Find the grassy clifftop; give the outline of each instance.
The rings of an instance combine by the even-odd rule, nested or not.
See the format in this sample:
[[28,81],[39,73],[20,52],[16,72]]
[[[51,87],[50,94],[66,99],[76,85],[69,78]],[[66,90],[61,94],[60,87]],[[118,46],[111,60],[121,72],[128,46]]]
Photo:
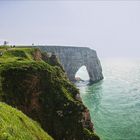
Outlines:
[[62,68],[54,56],[52,57],[48,57],[47,54],[41,52],[37,49],[25,48],[1,48],[2,55],[0,57],[0,101],[6,102],[6,103],[23,111],[26,115],[40,123],[42,128],[50,135],[56,140],[64,140],[62,139],[69,140],[99,140],[99,137],[94,133],[93,128],[88,109],[84,106],[82,102],[79,98],[79,92],[77,88],[67,79]]
[[28,48],[16,48],[4,47],[0,47],[1,56],[0,57],[0,63],[4,63],[18,61],[33,61],[33,55],[34,49]]
[[20,111],[9,106],[5,104],[0,102],[0,140],[54,140],[42,129],[41,128],[36,122],[30,119]]

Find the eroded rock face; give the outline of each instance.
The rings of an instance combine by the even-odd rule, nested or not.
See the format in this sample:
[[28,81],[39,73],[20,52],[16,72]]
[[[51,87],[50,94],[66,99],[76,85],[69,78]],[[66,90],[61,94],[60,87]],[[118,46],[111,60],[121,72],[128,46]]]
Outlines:
[[53,46],[35,46],[33,47],[39,48],[44,51],[50,52],[51,53],[55,53],[59,58],[68,76],[71,81],[75,81],[75,75],[79,68],[84,65],[86,66],[90,79],[91,82],[96,82],[103,79],[103,77],[101,65],[95,50],[89,49],[91,48],[83,47],[77,47]]
[[1,77],[1,85],[0,90],[3,92],[0,95],[0,101],[3,101],[10,105],[17,108],[31,118],[39,122],[44,130],[56,140],[99,140],[100,138],[94,133],[93,129],[93,125],[90,118],[90,114],[88,109],[84,105],[80,99],[79,92],[73,84],[66,79],[65,75],[62,70],[58,67],[51,66],[45,62],[36,62],[24,63],[18,62],[20,63],[11,63],[6,65],[2,65],[1,68],[0,79]]

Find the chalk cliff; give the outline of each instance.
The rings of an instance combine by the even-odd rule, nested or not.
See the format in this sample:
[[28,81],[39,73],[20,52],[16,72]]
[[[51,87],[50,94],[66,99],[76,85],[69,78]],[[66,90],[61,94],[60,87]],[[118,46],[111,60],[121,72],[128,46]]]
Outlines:
[[60,46],[34,46],[32,47],[40,48],[41,50],[56,54],[60,60],[61,64],[63,65],[64,69],[66,72],[68,76],[71,81],[75,81],[75,75],[79,68],[84,65],[86,66],[90,79],[91,82],[98,82],[98,81],[103,79],[103,77],[101,65],[98,57],[96,51],[86,47],[78,47]]

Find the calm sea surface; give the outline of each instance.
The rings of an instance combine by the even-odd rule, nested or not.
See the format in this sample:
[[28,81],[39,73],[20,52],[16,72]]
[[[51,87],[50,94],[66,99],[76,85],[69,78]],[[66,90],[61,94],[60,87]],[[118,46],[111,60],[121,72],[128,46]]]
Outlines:
[[[96,84],[90,86],[85,82],[78,83],[77,86],[80,90],[81,96],[83,101],[90,111],[92,120],[94,123],[94,127],[96,132],[101,138],[101,140],[140,140],[140,60],[117,60],[113,59],[115,60],[105,60],[101,61],[102,63],[103,72],[104,76],[104,80]],[[87,77],[85,72],[82,69],[79,73],[83,76]]]

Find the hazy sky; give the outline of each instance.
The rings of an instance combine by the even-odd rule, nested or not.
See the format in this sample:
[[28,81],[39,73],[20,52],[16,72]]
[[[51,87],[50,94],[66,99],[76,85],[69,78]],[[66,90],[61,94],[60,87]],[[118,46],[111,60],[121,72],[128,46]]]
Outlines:
[[31,43],[40,44],[48,44],[62,45],[83,46],[87,46],[95,49],[100,57],[140,57],[140,2],[136,1],[86,1],[66,1],[68,2],[60,1],[36,1],[30,0],[29,2],[25,1],[0,1],[0,41],[7,40],[12,44],[33,44]]

